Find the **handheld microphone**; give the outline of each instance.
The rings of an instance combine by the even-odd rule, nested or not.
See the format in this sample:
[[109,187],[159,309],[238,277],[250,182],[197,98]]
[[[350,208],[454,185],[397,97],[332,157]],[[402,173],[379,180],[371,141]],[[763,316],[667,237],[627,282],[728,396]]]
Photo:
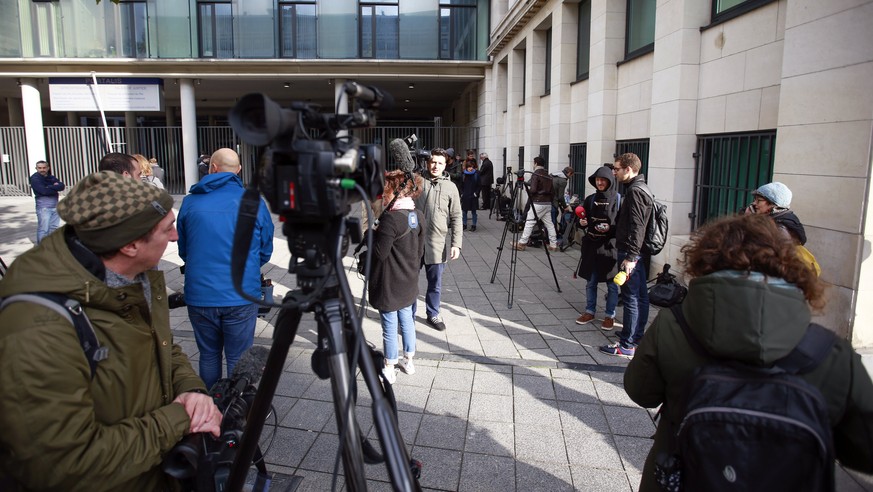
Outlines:
[[415,162],[413,159],[408,147],[402,138],[395,138],[389,144],[389,151],[395,162],[397,162],[399,169],[407,173],[413,172],[415,168]]
[[575,208],[575,213],[577,217],[581,220],[586,218],[586,212],[583,206],[581,205],[580,205]]

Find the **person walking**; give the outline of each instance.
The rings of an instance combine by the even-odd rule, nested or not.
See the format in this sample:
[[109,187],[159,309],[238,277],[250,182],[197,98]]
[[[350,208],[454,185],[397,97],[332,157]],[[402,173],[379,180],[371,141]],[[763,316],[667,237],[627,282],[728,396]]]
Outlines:
[[[370,304],[379,311],[383,335],[383,349],[386,362],[381,374],[392,385],[396,380],[395,364],[409,376],[415,373],[413,358],[415,352],[416,338],[413,308],[418,296],[418,272],[420,268],[420,259],[424,255],[426,225],[423,212],[415,208],[414,199],[421,194],[424,180],[417,174],[409,181],[403,171],[393,171],[386,174],[382,202],[385,207],[397,196],[390,209],[381,216],[373,238],[373,260],[368,291]],[[403,359],[399,357],[398,342],[398,329],[403,343]]]
[[[442,281],[443,272],[449,259],[456,261],[460,256],[463,239],[461,203],[458,189],[445,172],[448,155],[447,151],[441,148],[433,148],[425,174],[425,182],[422,194],[415,200],[416,208],[424,213],[426,226],[425,245],[422,263],[427,279],[427,289],[425,297],[427,323],[439,331],[443,331],[447,328],[440,312]],[[413,306],[413,315],[415,315],[417,302]]]
[[481,187],[480,184],[480,175],[475,157],[466,159],[464,165],[461,203],[462,201],[463,221],[463,230],[467,230],[468,223],[467,218],[468,212],[472,212],[472,223],[470,229],[471,232],[475,232],[477,228],[477,220],[478,198]]
[[37,237],[36,244],[40,243],[43,239],[59,227],[59,217],[57,211],[57,206],[59,198],[59,191],[65,190],[65,184],[51,174],[51,169],[46,161],[42,160],[36,163],[36,172],[30,176],[30,184],[34,194],[37,219]]

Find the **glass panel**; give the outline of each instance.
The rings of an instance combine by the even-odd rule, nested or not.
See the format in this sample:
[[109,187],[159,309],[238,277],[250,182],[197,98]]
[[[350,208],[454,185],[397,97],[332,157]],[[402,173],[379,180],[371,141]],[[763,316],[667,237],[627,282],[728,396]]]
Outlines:
[[158,58],[189,58],[195,56],[197,51],[196,44],[198,38],[196,30],[192,31],[189,3],[180,1],[150,1],[150,6],[155,19],[152,39],[156,42],[157,47],[155,52]]
[[577,57],[576,80],[586,77],[589,71],[590,57],[590,44],[591,4],[590,0],[585,0],[579,4],[578,19]]
[[275,41],[274,0],[245,0],[239,3],[239,9],[241,13],[237,19],[238,27],[239,56],[245,58],[276,58]]
[[743,3],[748,0],[716,0],[716,14],[720,14],[726,10],[734,7]]
[[316,5],[299,5],[297,8],[297,58],[317,58],[317,28]]
[[214,42],[215,37],[214,30],[214,13],[215,5],[200,5],[200,52],[202,57],[216,57]]
[[451,59],[452,46],[451,43],[451,9],[447,8],[440,8],[439,31],[439,55],[440,59]]
[[[59,5],[63,37],[61,44],[64,57],[77,57],[100,58],[117,56],[114,32],[114,20],[108,9],[118,7],[109,2],[98,5],[94,2],[61,2]],[[46,40],[42,31],[40,38],[41,49],[45,47]],[[107,36],[107,25],[112,26],[111,35]],[[109,18],[113,20],[108,23]],[[40,19],[41,24],[44,19]],[[37,4],[41,6],[46,4]]]
[[627,42],[626,55],[654,43],[655,21],[655,8],[656,0],[628,0],[627,25]]
[[545,50],[545,58],[544,90],[544,94],[550,94],[551,84],[551,73],[552,51],[552,30],[551,28],[546,31]]
[[399,12],[397,6],[375,6],[375,12],[376,20],[375,29],[376,43],[375,58],[382,59],[395,59],[399,57],[399,49],[398,42],[399,30],[398,26]]
[[148,58],[147,20],[146,7],[145,2],[132,2],[119,4],[120,13],[121,49],[120,55],[125,57]]
[[319,57],[339,59],[346,58],[355,58],[359,56],[359,28],[365,24],[358,21],[359,11],[358,2],[350,0],[332,0],[319,2],[318,31],[318,41]]
[[440,9],[440,59],[466,60],[476,59],[477,32],[476,9],[463,7],[448,7]]
[[27,31],[27,25],[19,14],[19,5],[15,2],[8,2],[0,2],[0,57],[18,57],[22,56],[21,43],[21,35],[20,28],[23,26]]
[[296,57],[295,36],[295,31],[296,5],[280,5],[280,56],[293,58]]
[[360,25],[361,47],[360,58],[373,58],[373,36],[374,38],[373,13],[374,7],[370,6],[361,6],[361,21]]
[[440,0],[440,5],[457,5],[476,6],[478,0]]
[[400,58],[411,59],[439,59],[439,22],[435,22],[434,11],[431,0],[405,0],[400,6],[400,17],[399,21],[400,35],[399,45],[400,49]]
[[200,3],[200,29],[201,57],[234,58],[232,8],[230,4],[212,4]]
[[[230,4],[219,4],[215,6],[217,54],[218,58],[230,58],[234,57],[233,27],[232,8]],[[272,40],[269,42],[272,44]]]

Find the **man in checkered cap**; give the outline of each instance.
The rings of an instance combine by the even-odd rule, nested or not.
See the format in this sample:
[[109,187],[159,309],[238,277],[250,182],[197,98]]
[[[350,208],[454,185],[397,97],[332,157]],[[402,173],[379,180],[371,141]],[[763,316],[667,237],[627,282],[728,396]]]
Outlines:
[[160,469],[161,458],[185,435],[192,432],[220,433],[220,413],[180,347],[173,343],[163,274],[155,269],[169,241],[177,240],[172,198],[162,189],[106,171],[86,176],[56,207],[66,224],[16,260],[0,283],[0,297],[43,291],[60,294],[79,303],[93,326],[99,345],[108,349],[106,358],[98,362],[93,374],[84,350],[70,321],[40,303],[14,302],[0,310],[0,359],[9,370],[0,371],[0,450],[0,488],[15,490],[81,490],[97,488],[119,490],[171,490],[175,485]]

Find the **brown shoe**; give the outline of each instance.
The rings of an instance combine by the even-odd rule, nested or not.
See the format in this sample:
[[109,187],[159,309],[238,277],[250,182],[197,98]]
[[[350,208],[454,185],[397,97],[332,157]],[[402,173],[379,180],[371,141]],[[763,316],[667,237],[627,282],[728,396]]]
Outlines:
[[511,243],[511,249],[513,249],[517,251],[524,251],[526,248],[526,243],[522,243],[513,241]]
[[602,330],[612,330],[614,326],[614,318],[610,317],[606,317],[603,321],[601,327]]
[[581,315],[581,316],[577,318],[575,322],[578,324],[582,325],[586,324],[590,322],[595,318],[593,314],[587,313],[585,313]]
[[559,251],[559,247],[556,245],[558,244],[552,245],[551,244],[547,246],[548,250],[552,252],[556,252]]

